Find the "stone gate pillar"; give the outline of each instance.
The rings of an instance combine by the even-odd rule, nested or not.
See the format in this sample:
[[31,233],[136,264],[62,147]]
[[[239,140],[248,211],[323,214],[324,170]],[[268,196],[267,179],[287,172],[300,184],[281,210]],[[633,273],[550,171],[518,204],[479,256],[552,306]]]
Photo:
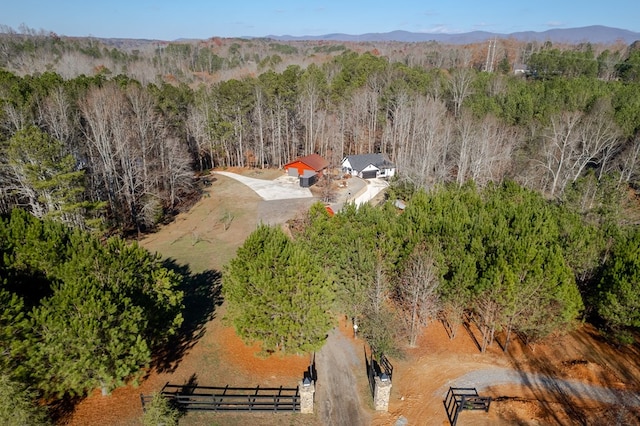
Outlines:
[[305,414],[312,414],[314,410],[314,398],[315,388],[314,381],[307,378],[300,381],[298,386],[300,395],[300,413]]
[[388,409],[392,384],[390,379],[385,373],[380,376],[376,376],[374,379],[374,406],[375,410],[380,411],[388,411]]

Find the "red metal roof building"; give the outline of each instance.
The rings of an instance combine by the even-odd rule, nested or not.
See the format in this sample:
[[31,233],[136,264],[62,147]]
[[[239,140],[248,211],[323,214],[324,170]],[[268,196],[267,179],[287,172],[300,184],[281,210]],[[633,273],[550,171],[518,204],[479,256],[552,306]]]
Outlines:
[[289,176],[302,177],[307,178],[316,175],[321,178],[324,170],[329,166],[329,162],[318,154],[312,154],[304,157],[300,157],[294,161],[284,165],[285,170]]

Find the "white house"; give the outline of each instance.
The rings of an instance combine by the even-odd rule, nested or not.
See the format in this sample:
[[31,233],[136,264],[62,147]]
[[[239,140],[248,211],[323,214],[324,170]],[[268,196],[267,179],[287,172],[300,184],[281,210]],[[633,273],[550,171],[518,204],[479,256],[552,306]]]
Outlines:
[[364,179],[379,178],[388,178],[395,175],[395,165],[388,160],[383,154],[378,153],[374,154],[351,155],[344,158],[341,163],[343,173],[348,173],[353,176],[357,176]]
[[513,70],[514,75],[520,75],[522,76],[527,74],[529,70],[527,65],[525,64],[515,64]]

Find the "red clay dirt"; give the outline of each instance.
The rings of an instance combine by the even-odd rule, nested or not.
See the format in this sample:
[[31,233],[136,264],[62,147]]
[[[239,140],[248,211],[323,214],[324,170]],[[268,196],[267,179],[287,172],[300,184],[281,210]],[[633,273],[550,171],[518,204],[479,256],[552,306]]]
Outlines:
[[132,425],[141,424],[142,408],[139,394],[150,394],[161,389],[165,383],[182,384],[194,381],[202,385],[215,386],[225,386],[250,387],[258,385],[265,387],[278,386],[295,387],[309,364],[309,356],[280,356],[276,355],[265,358],[258,356],[260,349],[258,344],[248,346],[243,343],[232,328],[224,326],[218,317],[208,323],[206,333],[190,351],[184,356],[175,372],[171,373],[151,372],[138,387],[132,385],[116,389],[111,395],[103,397],[98,390],[79,404],[68,424],[73,425]]
[[[564,335],[555,336],[532,346],[525,346],[515,340],[506,354],[495,343],[482,355],[466,330],[461,328],[453,341],[449,339],[442,325],[433,322],[424,332],[415,348],[405,348],[405,359],[390,359],[394,366],[393,385],[388,413],[374,412],[363,371],[353,371],[358,382],[356,387],[374,426],[394,425],[404,417],[409,425],[449,425],[443,405],[444,393],[453,380],[469,372],[496,367],[518,369],[615,388],[640,392],[640,349],[637,345],[619,348],[610,345],[588,324]],[[183,357],[173,373],[150,372],[138,387],[128,386],[117,389],[110,395],[103,398],[98,390],[80,402],[65,423],[75,426],[94,425],[140,425],[142,412],[139,395],[159,391],[165,383],[183,384],[191,380],[203,385],[256,386],[295,386],[308,366],[309,356],[273,356],[260,358],[258,345],[245,345],[235,334],[233,329],[223,325],[224,305],[216,310],[214,318],[207,324],[205,333]],[[202,199],[192,210],[144,241],[142,245],[179,260],[188,260],[189,255],[181,252],[183,248],[195,247],[199,252],[199,262],[209,268],[218,269],[232,256],[235,250],[255,227],[258,217],[240,209],[254,209],[261,201],[244,186],[227,178],[220,178],[212,184],[210,196]],[[522,386],[506,384],[479,390],[480,394],[495,398],[489,412],[462,412],[457,425],[493,425],[640,424],[640,410],[636,407],[618,407]],[[258,425],[321,425],[318,415],[266,415],[243,414],[232,416],[204,413],[196,416],[190,414],[180,420],[183,425],[211,424],[236,425],[251,423]],[[362,340],[354,340],[350,328],[343,321],[337,327],[358,354],[362,352]],[[221,211],[232,208],[236,215],[228,230],[224,230],[219,221]]]
[[[454,340],[450,340],[441,324],[434,323],[428,327],[415,348],[406,350],[406,359],[394,361],[393,386],[389,412],[376,415],[373,426],[392,425],[401,417],[407,419],[409,425],[449,425],[443,403],[448,385],[455,379],[471,371],[497,368],[515,368],[530,372],[535,372],[563,379],[577,380],[596,385],[636,392],[640,391],[640,369],[637,347],[620,350],[605,343],[591,326],[585,325],[570,333],[550,338],[532,347],[526,347],[515,341],[506,355],[495,342],[484,354],[480,353],[468,334],[462,328]],[[506,384],[479,390],[480,395],[493,397],[489,412],[461,412],[457,425],[503,425],[524,424],[528,425],[609,424],[640,425],[640,410],[636,407],[621,408],[607,404],[577,399],[563,394],[515,384]]]
[[[405,360],[391,359],[394,369],[392,394],[388,413],[376,413],[367,408],[372,415],[372,426],[394,425],[403,416],[410,425],[448,425],[441,395],[437,393],[452,380],[470,371],[498,366],[509,367],[517,363],[525,370],[537,371],[595,384],[639,391],[637,353],[627,353],[631,358],[602,342],[594,343],[593,330],[587,326],[547,343],[536,345],[534,350],[514,345],[516,355],[506,355],[496,346],[481,355],[468,335],[460,334],[451,342],[440,324],[432,324],[420,340],[416,349],[407,349]],[[233,329],[222,326],[219,319],[214,319],[208,326],[207,333],[183,359],[174,374],[151,373],[139,388],[130,386],[118,389],[110,396],[102,397],[99,390],[79,404],[69,425],[136,425],[142,413],[139,395],[159,390],[168,381],[179,384],[186,383],[195,373],[198,383],[205,384],[247,386],[295,386],[308,365],[309,358],[305,356],[259,358],[257,345],[247,346],[235,334]],[[595,402],[560,398],[552,393],[533,392],[519,385],[503,385],[479,391],[481,395],[500,399],[493,401],[489,412],[462,412],[457,425],[501,425],[524,424],[540,425],[591,424],[640,424],[640,411],[636,408],[621,408]],[[223,420],[224,416],[210,414],[192,422],[186,417],[184,424],[207,424]],[[359,352],[362,342],[354,340],[348,327],[341,325],[340,330]],[[271,415],[256,424],[280,424]],[[298,417],[302,424],[316,424],[318,418],[310,417],[307,422]],[[360,382],[361,399],[367,399],[368,395]],[[361,370],[356,372],[362,380],[367,383]],[[203,372],[202,365],[209,366]],[[616,422],[622,416],[624,422]]]

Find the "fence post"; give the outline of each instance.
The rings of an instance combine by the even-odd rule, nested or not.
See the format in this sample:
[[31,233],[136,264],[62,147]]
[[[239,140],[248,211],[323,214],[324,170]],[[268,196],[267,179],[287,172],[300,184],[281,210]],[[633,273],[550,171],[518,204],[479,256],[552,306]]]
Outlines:
[[376,411],[388,411],[388,407],[390,398],[390,394],[392,385],[390,379],[387,375],[383,373],[383,374],[374,378],[374,407]]
[[305,414],[312,414],[314,410],[314,398],[315,388],[314,381],[310,380],[309,378],[305,378],[299,382],[299,386],[298,386],[300,397],[300,413]]

